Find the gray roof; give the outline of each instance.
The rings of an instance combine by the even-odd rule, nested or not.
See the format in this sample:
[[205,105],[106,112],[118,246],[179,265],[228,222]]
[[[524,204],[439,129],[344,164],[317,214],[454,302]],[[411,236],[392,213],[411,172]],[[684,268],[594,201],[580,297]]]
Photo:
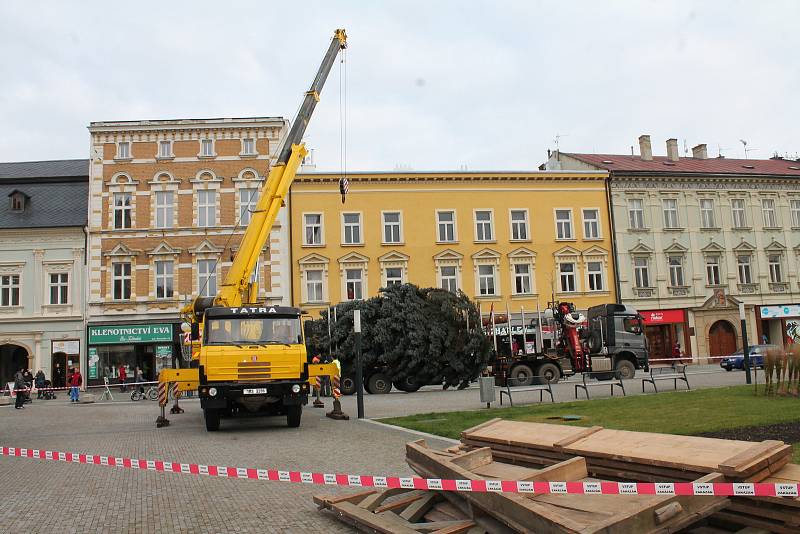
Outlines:
[[74,160],[61,160],[26,162],[16,162],[0,163],[0,180],[26,179],[37,178],[50,178],[83,177],[88,180],[89,170],[89,159],[76,159]]
[[[0,229],[70,227],[84,227],[87,223],[88,201],[88,177],[89,161],[84,159],[32,162],[0,163]],[[10,196],[14,191],[20,191],[27,196],[24,210],[20,212],[12,211]]]

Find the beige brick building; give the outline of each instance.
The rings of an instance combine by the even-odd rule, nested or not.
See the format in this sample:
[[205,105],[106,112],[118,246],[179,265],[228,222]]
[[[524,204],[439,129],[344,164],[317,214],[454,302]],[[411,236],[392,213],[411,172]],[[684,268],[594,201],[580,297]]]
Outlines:
[[[89,296],[87,340],[90,383],[117,379],[120,365],[127,366],[130,379],[136,366],[143,368],[145,377],[153,380],[158,370],[180,354],[179,309],[196,294],[213,295],[225,277],[257,199],[257,192],[275,156],[288,123],[283,118],[262,118],[91,122],[89,229]],[[261,300],[277,303],[289,303],[290,270],[277,244],[288,243],[288,229],[283,212],[275,225],[258,270]]]

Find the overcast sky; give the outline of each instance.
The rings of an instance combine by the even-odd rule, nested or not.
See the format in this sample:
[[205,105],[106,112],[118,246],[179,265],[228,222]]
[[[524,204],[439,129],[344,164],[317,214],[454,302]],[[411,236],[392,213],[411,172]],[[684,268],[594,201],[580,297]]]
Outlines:
[[[347,58],[347,168],[351,170],[434,169],[534,169],[544,161],[558,134],[563,151],[629,153],[639,134],[650,133],[655,154],[665,154],[665,139],[677,136],[680,147],[706,142],[711,156],[743,157],[741,139],[747,140],[753,158],[800,152],[800,31],[800,2],[792,1],[575,1],[279,2],[121,2],[0,2],[0,162],[88,157],[88,123],[103,120],[268,116],[292,118],[336,27],[345,27],[349,36]],[[320,170],[340,169],[340,65],[335,65],[306,136]]]

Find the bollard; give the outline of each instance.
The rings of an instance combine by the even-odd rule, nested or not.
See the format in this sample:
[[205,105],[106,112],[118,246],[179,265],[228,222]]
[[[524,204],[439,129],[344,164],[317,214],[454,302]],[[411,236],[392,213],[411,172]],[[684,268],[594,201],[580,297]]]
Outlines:
[[168,401],[167,396],[167,392],[166,383],[159,381],[157,390],[158,392],[158,399],[160,407],[161,414],[157,419],[156,424],[157,428],[161,428],[169,425],[169,420],[165,416],[165,408]]
[[349,420],[349,416],[342,411],[340,399],[341,395],[340,390],[340,379],[339,375],[333,376],[333,398],[334,396],[333,409],[331,412],[326,413],[327,417],[337,420]]
[[174,401],[174,404],[170,410],[170,414],[181,414],[185,412],[179,405],[179,397],[182,395],[178,387],[178,383],[176,382],[172,384],[172,393]]

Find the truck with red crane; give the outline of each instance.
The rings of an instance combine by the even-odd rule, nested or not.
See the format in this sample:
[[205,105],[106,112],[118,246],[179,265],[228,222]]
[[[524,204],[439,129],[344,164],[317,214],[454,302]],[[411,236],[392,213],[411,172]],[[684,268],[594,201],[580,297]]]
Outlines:
[[[498,358],[493,369],[497,382],[503,385],[511,378],[511,385],[530,385],[535,383],[556,382],[561,378],[578,373],[590,373],[601,381],[617,377],[623,379],[633,378],[637,369],[649,370],[647,343],[644,328],[643,317],[632,307],[622,304],[606,304],[590,307],[585,315],[575,309],[574,304],[567,302],[551,302],[543,315],[552,322],[553,342],[550,347],[544,348],[541,340],[534,345],[541,349],[528,352],[527,347],[518,354]],[[540,338],[544,326],[540,324],[538,330]]]

